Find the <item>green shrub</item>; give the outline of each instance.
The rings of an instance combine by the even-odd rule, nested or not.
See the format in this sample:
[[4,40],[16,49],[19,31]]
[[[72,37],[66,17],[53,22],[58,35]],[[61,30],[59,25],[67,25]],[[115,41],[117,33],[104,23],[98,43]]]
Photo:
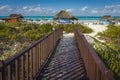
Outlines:
[[116,26],[112,24],[111,24],[107,26],[108,28],[108,29],[102,32],[97,34],[98,35],[99,35],[101,39],[103,39],[108,43],[114,44],[114,47],[115,45],[117,49],[120,49],[120,26]]
[[38,26],[40,27],[38,29],[43,35],[46,34],[50,33],[52,30],[52,25],[50,24],[43,24]]
[[[50,24],[45,24],[41,25],[29,23],[0,23],[0,43],[4,44],[5,46],[7,45],[11,46],[13,44],[18,42],[19,43],[23,44],[27,42],[32,44],[34,42],[41,38],[41,37],[46,35],[52,31],[52,25]],[[1,51],[2,53],[3,55],[0,56],[0,59],[4,57],[6,59],[14,55],[13,53],[8,53],[10,54],[3,53],[5,51]],[[23,48],[27,46],[25,46],[24,45],[22,49],[25,49]],[[2,47],[4,47],[3,45]]]
[[73,33],[74,31],[74,27],[78,27],[79,30],[83,33],[89,33],[93,32],[93,30],[86,26],[84,26],[80,24],[58,24],[57,23],[56,28],[64,28],[64,32],[65,31],[68,33]]
[[106,64],[113,72],[116,79],[117,80],[119,80],[120,78],[120,52],[119,54],[120,50],[120,26],[116,26],[116,25],[111,24],[107,26],[108,29],[102,32],[97,34],[98,36],[99,34],[100,38],[106,41],[106,44],[104,44],[110,47],[107,47],[103,50],[101,50],[97,49],[101,47],[101,46],[97,48],[96,47],[96,51],[101,57]]
[[114,74],[115,79],[118,80],[120,79],[120,55],[119,51],[115,51],[117,50],[110,47],[111,46],[113,45],[109,45],[106,43],[102,43],[94,38],[92,39],[94,39],[94,43],[91,44],[91,45],[99,56],[103,61],[110,70],[111,68],[111,70]]

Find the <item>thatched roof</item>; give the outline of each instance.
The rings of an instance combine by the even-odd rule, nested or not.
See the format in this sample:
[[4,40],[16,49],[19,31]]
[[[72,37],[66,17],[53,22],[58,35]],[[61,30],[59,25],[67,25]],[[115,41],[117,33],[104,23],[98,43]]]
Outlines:
[[54,16],[54,20],[56,20],[60,18],[66,18],[74,20],[79,20],[77,18],[73,16],[68,12],[64,10],[62,10]]
[[106,20],[112,19],[112,16],[110,15],[105,15],[101,17],[101,21],[102,20],[108,19]]
[[25,18],[20,14],[11,14],[10,13],[9,18]]

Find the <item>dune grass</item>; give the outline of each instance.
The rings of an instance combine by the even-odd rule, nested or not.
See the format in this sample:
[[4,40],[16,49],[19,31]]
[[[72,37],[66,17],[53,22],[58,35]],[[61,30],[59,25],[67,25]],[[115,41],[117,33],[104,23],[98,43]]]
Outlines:
[[73,33],[74,31],[74,27],[78,27],[79,30],[83,33],[89,33],[93,32],[93,30],[86,26],[84,26],[80,24],[60,24],[56,25],[56,28],[64,28],[64,31],[68,33]]
[[108,68],[111,69],[114,74],[115,79],[118,80],[120,79],[120,52],[119,54],[120,50],[120,26],[116,26],[116,25],[111,24],[109,25],[108,25],[106,30],[97,34],[97,36],[101,36],[98,38],[101,39],[105,41],[105,43],[102,43],[97,40],[94,39],[94,43],[92,44],[91,44],[93,48],[94,48],[97,53],[101,58]]

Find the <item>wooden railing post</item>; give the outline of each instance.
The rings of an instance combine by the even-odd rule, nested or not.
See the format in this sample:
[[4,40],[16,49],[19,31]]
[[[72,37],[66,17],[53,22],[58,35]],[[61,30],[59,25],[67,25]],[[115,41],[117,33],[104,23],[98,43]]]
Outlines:
[[2,61],[0,61],[0,80],[5,80],[5,71],[4,62]]
[[113,75],[113,73],[109,70],[105,72],[104,76],[104,80],[114,80]]
[[78,46],[79,50],[84,61],[87,72],[87,77],[88,75],[89,80],[114,80],[114,77],[112,71],[111,71],[107,68],[103,62],[96,53],[93,49],[88,43],[84,36],[83,37],[82,32],[81,34],[77,28],[75,28],[75,36]]
[[33,44],[16,55],[6,60],[2,61],[0,61],[0,80],[14,80],[12,79],[19,80],[19,79],[26,80],[36,80],[39,71],[47,60],[50,54],[54,48],[57,41],[62,35],[62,29],[58,29],[49,34],[43,37],[39,40],[37,41]]

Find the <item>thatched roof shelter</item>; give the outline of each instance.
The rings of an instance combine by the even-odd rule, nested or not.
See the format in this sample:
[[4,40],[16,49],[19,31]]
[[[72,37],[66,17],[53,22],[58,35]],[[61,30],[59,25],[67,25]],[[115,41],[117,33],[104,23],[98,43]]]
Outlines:
[[25,18],[20,14],[11,14],[10,13],[9,18]]
[[77,18],[73,16],[68,12],[64,10],[61,10],[60,12],[55,15],[53,19],[56,20],[61,18],[64,19],[65,19],[78,20]]
[[105,15],[103,16],[102,16],[100,20],[108,20],[112,19],[112,16],[110,15]]
[[6,21],[4,22],[18,22],[22,21],[24,17],[20,14],[11,14],[7,17],[9,18],[5,18],[1,19]]

